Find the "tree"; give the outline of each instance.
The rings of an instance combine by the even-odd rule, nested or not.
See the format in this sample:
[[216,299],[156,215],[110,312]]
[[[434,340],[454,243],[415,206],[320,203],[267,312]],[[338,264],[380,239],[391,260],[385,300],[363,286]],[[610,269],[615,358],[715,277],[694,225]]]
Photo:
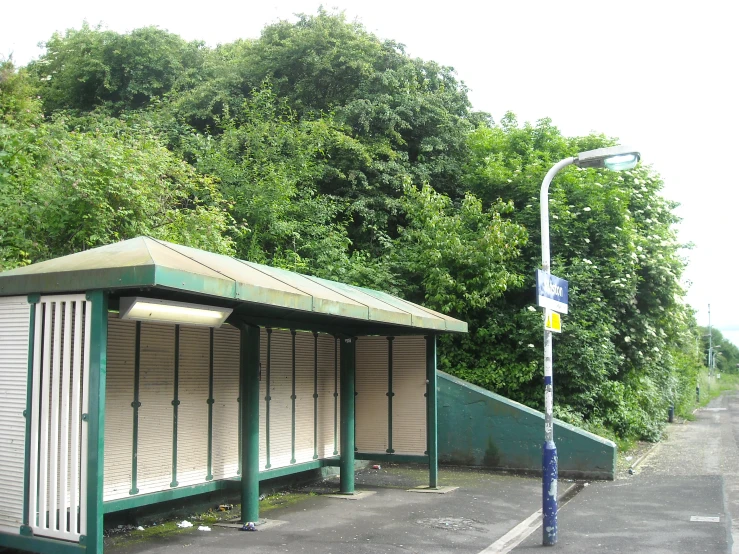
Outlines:
[[487,307],[508,289],[520,286],[523,276],[510,272],[510,262],[517,257],[527,238],[525,230],[513,222],[504,220],[503,215],[511,213],[512,205],[499,202],[483,211],[482,202],[470,193],[456,207],[447,196],[436,192],[427,184],[419,190],[407,184],[403,201],[407,225],[401,228],[393,254],[395,265],[403,279],[405,295],[434,309],[463,318]]
[[709,362],[708,358],[709,344],[712,342],[715,358],[715,367],[717,373],[724,373],[735,374],[739,373],[739,348],[730,341],[725,338],[719,329],[712,328],[710,332],[713,341],[709,341],[709,329],[706,327],[700,327],[701,343],[701,347],[706,366]]
[[[497,124],[471,108],[465,86],[450,68],[406,55],[403,45],[378,38],[342,15],[323,11],[267,26],[258,39],[238,41],[211,49],[151,27],[122,35],[85,26],[51,38],[45,55],[25,72],[1,71],[3,91],[0,131],[1,224],[0,259],[6,267],[146,232],[292,270],[392,292],[469,321],[470,334],[440,340],[440,368],[533,407],[541,407],[541,312],[534,307],[534,270],[540,266],[539,190],[543,176],[554,163],[577,152],[615,144],[607,136],[566,137],[547,119],[523,126],[509,113]],[[550,191],[553,273],[570,281],[570,314],[564,318],[565,333],[555,339],[556,413],[570,422],[623,437],[657,438],[668,403],[687,410],[701,361],[696,322],[679,283],[684,266],[675,232],[674,205],[660,197],[661,178],[646,166],[624,173],[568,168],[559,174]]]
[[237,255],[249,260],[360,285],[372,286],[382,282],[387,290],[394,290],[392,278],[381,260],[374,260],[357,248],[351,253],[345,218],[341,215],[347,203],[339,198],[318,194],[317,183],[331,169],[325,151],[338,143],[346,143],[350,149],[352,141],[341,132],[328,117],[298,119],[285,100],[276,98],[271,89],[266,86],[251,95],[233,115],[229,110],[216,120],[218,133],[214,136],[195,133],[187,143],[186,150],[202,174],[216,176],[224,194],[233,207],[232,214],[242,232],[234,237]]
[[331,14],[321,10],[315,16],[301,15],[296,23],[284,21],[266,27],[259,39],[225,45],[215,49],[206,62],[208,78],[191,89],[171,96],[168,108],[173,118],[191,125],[199,132],[220,132],[217,121],[227,113],[236,113],[247,99],[267,82],[277,98],[284,99],[297,120],[317,120],[327,115],[346,138],[328,143],[324,146],[326,170],[316,182],[317,194],[343,198],[346,203],[341,217],[349,217],[348,233],[354,247],[380,256],[383,229],[395,237],[404,185],[408,179],[419,188],[424,182],[455,199],[465,196],[458,186],[461,174],[461,160],[466,156],[466,135],[483,116],[471,112],[466,87],[456,79],[453,69],[407,56],[402,46],[392,41],[381,41],[358,23],[347,22],[342,14]]
[[32,193],[28,182],[17,179],[18,175],[25,174],[32,171],[41,151],[40,142],[44,132],[40,103],[33,94],[33,85],[24,70],[17,71],[11,61],[2,61],[0,65],[0,269],[5,269],[30,261],[32,242],[25,234],[27,224],[27,213],[21,208]]
[[213,180],[201,175],[162,146],[153,132],[140,123],[130,127],[123,121],[96,115],[85,120],[88,128],[77,126],[69,129],[65,120],[44,121],[38,101],[26,96],[31,86],[25,73],[16,73],[4,65],[0,119],[0,191],[2,234],[0,241],[0,259],[4,267],[12,267],[74,252],[140,235],[148,235],[224,253],[232,252],[232,238],[226,233],[232,222]]
[[63,35],[56,33],[45,43],[46,51],[38,60],[31,63],[28,68],[40,79],[40,90],[47,113],[63,110],[89,111],[102,106],[113,115],[128,110],[145,107],[156,98],[160,98],[177,86],[183,86],[198,78],[204,61],[204,48],[202,42],[186,42],[178,36],[154,27],[140,28],[126,34],[92,28],[85,22],[79,30],[70,29]]
[[[577,423],[609,427],[620,434],[654,439],[659,435],[665,407],[676,399],[684,399],[693,386],[696,370],[692,315],[681,301],[680,278],[684,265],[675,236],[674,205],[659,196],[663,181],[646,166],[620,174],[603,170],[566,169],[557,177],[550,191],[550,225],[553,273],[570,281],[570,314],[564,318],[565,333],[555,339],[555,369],[559,415]],[[509,113],[497,127],[480,126],[470,137],[471,156],[466,167],[466,185],[490,204],[500,198],[514,203],[513,220],[527,229],[531,238],[518,261],[518,269],[524,276],[524,286],[507,292],[492,309],[478,317],[479,324],[469,337],[470,345],[449,350],[446,366],[468,379],[536,407],[542,403],[537,376],[541,374],[541,315],[533,309],[534,270],[540,265],[539,191],[544,174],[556,161],[585,150],[611,145],[613,141],[601,135],[567,139],[547,120],[521,127]]]

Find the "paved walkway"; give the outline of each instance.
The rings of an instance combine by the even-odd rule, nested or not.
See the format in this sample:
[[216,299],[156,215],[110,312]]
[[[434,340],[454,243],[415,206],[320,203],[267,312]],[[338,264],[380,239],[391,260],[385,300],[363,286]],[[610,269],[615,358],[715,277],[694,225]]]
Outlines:
[[[243,552],[246,547],[249,553],[297,552],[322,554],[367,553],[478,553],[539,508],[541,496],[541,479],[495,474],[479,470],[441,469],[440,484],[459,486],[457,490],[444,494],[406,492],[410,488],[424,484],[427,478],[427,470],[398,467],[387,469],[367,470],[358,475],[356,489],[374,493],[358,500],[331,498],[318,494],[287,507],[268,511],[265,516],[278,524],[253,533],[214,527],[212,532],[190,532],[168,537],[159,541],[108,549],[109,554],[218,553]],[[320,493],[338,488],[338,479],[332,487],[320,487],[313,489]]]
[[[192,530],[142,543],[105,548],[108,554],[154,554],[173,553],[212,554],[238,552],[263,553],[292,552],[323,554],[366,553],[445,553],[494,554],[521,553],[543,548],[537,514],[541,501],[541,479],[491,473],[479,470],[441,468],[440,484],[460,487],[449,494],[425,494],[406,491],[427,481],[426,469],[402,467],[359,472],[356,489],[373,493],[356,500],[335,499],[323,494],[338,487],[338,480],[308,489],[300,501],[265,513],[272,525],[252,534],[215,526],[211,532]],[[578,483],[579,490],[559,511],[559,543],[545,551],[666,554],[739,553],[731,536],[739,537],[739,513],[739,393],[722,396],[697,413],[695,422],[670,425],[667,439],[650,452],[632,475],[621,475],[615,482]],[[569,483],[560,483],[561,492]]]
[[[664,554],[723,553],[732,552],[732,521],[739,522],[739,452],[736,439],[739,421],[739,396],[733,392],[716,399],[705,409],[697,411],[695,422],[671,425],[667,431],[668,437],[653,449],[636,469],[636,474],[609,482],[594,483],[584,489],[559,512],[559,544],[550,550],[576,553],[611,552]],[[541,547],[541,534],[536,532],[512,552],[525,552]]]

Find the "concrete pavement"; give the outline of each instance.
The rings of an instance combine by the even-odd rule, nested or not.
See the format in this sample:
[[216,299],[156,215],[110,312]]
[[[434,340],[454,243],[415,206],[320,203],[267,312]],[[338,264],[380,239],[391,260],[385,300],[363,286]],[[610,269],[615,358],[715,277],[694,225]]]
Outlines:
[[338,481],[302,490],[317,493],[289,506],[268,511],[264,516],[276,524],[251,533],[215,527],[211,532],[190,531],[157,541],[110,549],[105,552],[120,554],[159,554],[174,552],[207,553],[243,551],[245,547],[251,553],[300,552],[321,554],[334,553],[476,553],[486,548],[493,538],[501,536],[539,508],[541,484],[538,478],[524,478],[465,469],[445,469],[440,472],[441,484],[459,486],[458,490],[445,494],[407,492],[409,488],[424,484],[427,479],[427,470],[395,466],[391,469],[365,470],[357,475],[357,490],[375,492],[358,500],[340,499],[324,496],[338,488]]
[[[609,552],[690,554],[699,552],[720,553],[738,552],[731,535],[739,539],[735,522],[739,521],[739,471],[739,452],[736,439],[739,429],[739,396],[732,392],[712,401],[707,408],[698,411],[694,422],[670,425],[667,431],[668,437],[653,450],[636,469],[636,474],[623,476],[615,481],[593,483],[559,511],[559,543],[551,549],[575,553]],[[541,547],[541,533],[534,533],[512,552],[526,552]]]
[[[231,529],[215,528],[210,532],[192,531],[137,544],[105,549],[116,554],[156,554],[173,552],[208,553],[245,551],[257,553],[291,552],[320,553],[444,553],[497,554],[529,552],[541,548],[541,527],[526,536],[541,502],[541,479],[443,467],[440,473],[441,485],[459,486],[458,490],[443,495],[406,492],[409,488],[424,484],[427,474],[422,468],[384,467],[381,471],[367,470],[357,475],[357,490],[367,490],[375,493],[357,500],[332,499],[323,494],[337,488],[337,482],[309,488],[299,502],[269,511],[264,515],[275,524],[253,534]],[[617,481],[588,483],[559,511],[559,544],[547,550],[578,553],[607,552],[652,553],[728,553],[732,552],[732,521],[739,521],[739,397],[735,392],[715,400],[705,409],[698,412],[694,422],[670,425],[667,439],[650,452],[633,475],[622,475]],[[514,528],[514,536],[505,546],[497,542]],[[560,492],[568,485],[562,481]]]

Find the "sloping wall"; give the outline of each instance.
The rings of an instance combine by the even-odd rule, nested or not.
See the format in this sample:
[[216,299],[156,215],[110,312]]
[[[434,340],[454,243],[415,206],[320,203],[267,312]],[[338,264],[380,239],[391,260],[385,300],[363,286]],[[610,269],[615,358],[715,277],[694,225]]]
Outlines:
[[[544,418],[542,413],[439,371],[438,388],[438,422],[439,459],[441,463],[476,466],[525,472],[541,472],[544,429]],[[612,442],[555,419],[554,439],[558,452],[560,476],[566,478],[599,479],[613,480],[615,476],[616,460],[616,445]]]

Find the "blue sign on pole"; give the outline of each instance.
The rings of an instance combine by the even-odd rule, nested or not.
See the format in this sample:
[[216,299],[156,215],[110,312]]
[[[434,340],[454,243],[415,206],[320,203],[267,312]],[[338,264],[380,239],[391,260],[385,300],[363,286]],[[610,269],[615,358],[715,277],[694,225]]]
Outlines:
[[548,308],[560,314],[568,314],[568,281],[554,276],[541,270],[537,270],[536,276],[537,286],[537,304],[542,307]]

